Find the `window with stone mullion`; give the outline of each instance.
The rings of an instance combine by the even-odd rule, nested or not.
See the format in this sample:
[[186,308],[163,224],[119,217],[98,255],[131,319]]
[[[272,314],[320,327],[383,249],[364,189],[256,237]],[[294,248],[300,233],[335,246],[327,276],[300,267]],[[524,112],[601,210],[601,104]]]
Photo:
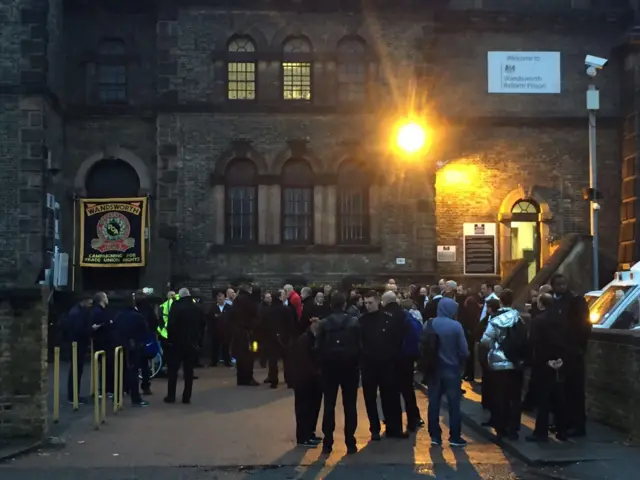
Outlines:
[[283,243],[298,244],[306,244],[313,243],[313,231],[312,227],[313,223],[313,189],[308,187],[302,187],[298,188],[285,188],[283,192]]

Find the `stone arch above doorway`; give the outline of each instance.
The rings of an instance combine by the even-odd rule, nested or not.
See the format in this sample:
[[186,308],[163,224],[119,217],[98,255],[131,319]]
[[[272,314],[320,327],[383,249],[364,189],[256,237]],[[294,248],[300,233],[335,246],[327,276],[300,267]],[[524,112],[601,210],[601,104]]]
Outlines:
[[[550,253],[549,234],[549,223],[554,218],[548,202],[535,186],[527,190],[520,186],[510,192],[502,201],[498,217],[499,223],[499,249],[501,266],[504,262],[513,260],[512,243],[512,221],[517,221],[518,217],[526,216],[538,222],[539,250],[537,259],[539,268],[543,266],[549,257]],[[538,212],[532,212],[531,207],[535,207]],[[513,208],[520,204],[520,208]],[[527,207],[527,211],[522,210]]]
[[92,155],[83,161],[75,175],[73,188],[77,196],[86,196],[86,181],[90,171],[96,164],[105,159],[119,159],[129,164],[136,172],[138,176],[140,184],[140,195],[145,195],[151,193],[151,180],[147,166],[139,157],[128,150],[119,147],[111,149],[105,149]]

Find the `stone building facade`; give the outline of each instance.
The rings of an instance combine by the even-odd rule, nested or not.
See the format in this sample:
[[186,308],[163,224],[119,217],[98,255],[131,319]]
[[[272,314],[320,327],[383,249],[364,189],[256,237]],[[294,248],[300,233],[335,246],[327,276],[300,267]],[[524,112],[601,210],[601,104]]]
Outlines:
[[[428,281],[438,276],[463,277],[463,223],[496,223],[499,266],[519,257],[512,208],[524,199],[538,234],[536,254],[543,263],[555,240],[569,233],[588,233],[588,206],[580,192],[588,183],[585,54],[610,58],[610,65],[596,78],[602,97],[598,134],[599,180],[603,192],[601,223],[603,253],[615,258],[618,247],[621,166],[622,86],[628,52],[626,35],[634,15],[631,2],[610,0],[524,1],[470,0],[385,2],[281,0],[245,0],[229,8],[227,1],[0,0],[0,173],[2,216],[0,220],[0,277],[4,283],[31,283],[46,260],[42,252],[47,223],[43,220],[44,192],[54,193],[61,206],[61,247],[73,256],[78,233],[74,199],[90,196],[149,195],[151,209],[147,264],[140,272],[71,267],[74,289],[150,284],[160,288],[169,280],[198,284],[222,283],[246,276],[263,283],[336,281],[351,274],[359,284],[391,276]],[[487,93],[487,55],[489,51],[561,52],[562,94],[520,95]],[[414,156],[393,149],[394,126],[406,117],[416,117],[429,127],[429,148]],[[437,245],[457,246],[456,260],[438,263]]]

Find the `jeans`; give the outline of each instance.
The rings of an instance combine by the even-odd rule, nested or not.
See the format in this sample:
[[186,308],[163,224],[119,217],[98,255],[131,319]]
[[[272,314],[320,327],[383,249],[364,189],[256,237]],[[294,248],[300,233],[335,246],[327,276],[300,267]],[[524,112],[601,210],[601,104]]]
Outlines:
[[197,357],[197,353],[195,347],[190,346],[172,345],[168,358],[168,383],[167,398],[171,401],[175,401],[176,396],[178,372],[181,366],[183,368],[184,386],[182,397],[183,402],[189,402],[191,398],[195,365]]
[[399,433],[402,429],[402,413],[399,393],[396,387],[396,383],[394,377],[394,370],[392,364],[381,364],[379,365],[367,365],[362,367],[362,385],[367,415],[369,420],[370,428],[370,432],[379,434],[381,429],[377,400],[379,388],[383,416],[386,423],[387,430],[393,433]]
[[442,431],[439,423],[441,400],[442,396],[445,395],[448,403],[449,417],[450,439],[455,440],[461,439],[461,414],[460,407],[462,394],[461,391],[461,382],[460,369],[456,367],[454,368],[441,368],[428,379],[428,430],[430,437],[434,440],[441,440]]
[[503,371],[495,371],[491,373],[494,382],[493,386],[494,390],[492,413],[493,426],[497,434],[515,434],[520,430],[521,416],[522,371],[517,370],[505,370]]

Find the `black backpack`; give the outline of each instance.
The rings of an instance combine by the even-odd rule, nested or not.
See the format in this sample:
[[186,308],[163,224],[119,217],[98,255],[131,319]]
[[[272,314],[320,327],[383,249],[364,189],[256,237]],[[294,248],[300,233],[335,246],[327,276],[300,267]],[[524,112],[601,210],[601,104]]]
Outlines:
[[335,314],[327,319],[324,327],[324,337],[322,347],[322,355],[325,360],[337,361],[357,358],[358,352],[358,340],[354,332],[352,317],[346,314]]
[[420,342],[421,358],[421,366],[422,372],[426,375],[430,375],[436,372],[439,362],[439,355],[440,339],[433,326],[433,319],[426,321]]
[[515,323],[506,330],[504,339],[500,342],[500,346],[506,358],[517,367],[523,364],[527,356],[527,347],[528,331],[526,326],[520,317],[519,317]]

